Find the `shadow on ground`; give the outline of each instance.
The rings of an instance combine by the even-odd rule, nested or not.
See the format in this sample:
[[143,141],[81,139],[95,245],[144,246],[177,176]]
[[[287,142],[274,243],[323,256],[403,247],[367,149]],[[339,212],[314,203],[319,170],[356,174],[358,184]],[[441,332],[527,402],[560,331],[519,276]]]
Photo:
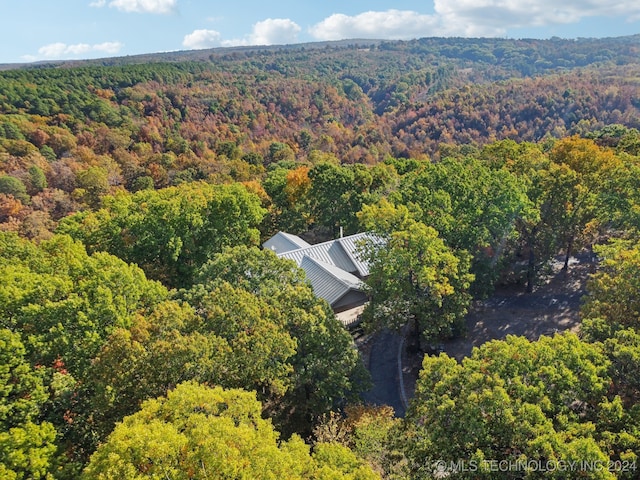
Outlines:
[[[524,287],[498,288],[493,296],[484,301],[475,303],[466,318],[466,335],[462,338],[453,339],[444,343],[444,350],[446,354],[460,361],[465,357],[470,356],[473,348],[495,339],[503,339],[508,335],[523,336],[530,340],[536,340],[542,335],[548,335],[569,330],[575,332],[579,331],[580,319],[579,312],[582,298],[586,290],[586,283],[588,276],[595,268],[594,260],[588,253],[577,257],[572,257],[568,271],[563,271],[560,257],[553,262],[550,275],[531,293],[524,293]],[[412,398],[423,357],[403,352],[403,379],[408,397]]]

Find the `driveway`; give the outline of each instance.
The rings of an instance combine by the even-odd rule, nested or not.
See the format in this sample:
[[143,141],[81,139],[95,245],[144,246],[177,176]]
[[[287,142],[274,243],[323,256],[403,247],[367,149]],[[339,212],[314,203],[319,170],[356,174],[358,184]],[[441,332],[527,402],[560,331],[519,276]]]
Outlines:
[[[550,275],[531,293],[524,293],[524,287],[511,286],[496,289],[495,294],[487,300],[475,303],[466,317],[466,327],[467,331],[465,336],[444,342],[444,350],[446,354],[460,361],[471,354],[474,347],[478,347],[490,340],[503,339],[508,335],[523,336],[532,341],[536,340],[542,335],[548,335],[569,330],[578,332],[580,324],[579,312],[582,299],[586,291],[586,282],[589,274],[596,268],[590,255],[586,254],[572,259],[567,272],[561,270],[562,265],[560,257],[553,263]],[[403,379],[407,396],[411,398],[415,390],[415,385],[421,366],[421,356],[410,356],[403,352]]]
[[362,395],[363,399],[366,403],[377,405],[387,405],[393,407],[397,417],[403,417],[405,413],[405,409],[402,402],[400,394],[399,385],[398,350],[401,342],[401,335],[387,330],[383,330],[375,335],[371,342],[369,354],[369,369],[373,385],[372,389]]

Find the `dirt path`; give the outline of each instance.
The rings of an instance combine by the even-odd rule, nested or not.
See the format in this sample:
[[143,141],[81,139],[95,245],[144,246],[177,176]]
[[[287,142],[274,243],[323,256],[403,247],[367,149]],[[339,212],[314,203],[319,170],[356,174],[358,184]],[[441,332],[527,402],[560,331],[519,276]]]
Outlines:
[[[465,337],[444,342],[444,352],[460,361],[470,355],[473,348],[493,339],[503,339],[508,335],[524,336],[530,340],[536,340],[542,335],[549,335],[567,330],[578,331],[580,322],[579,313],[582,297],[585,291],[587,277],[594,267],[591,257],[587,254],[576,257],[572,257],[568,272],[561,271],[562,263],[558,257],[552,266],[552,271],[543,284],[530,294],[524,293],[524,287],[499,288],[489,300],[476,303],[467,316],[467,333]],[[415,389],[415,382],[421,366],[421,358],[408,356],[405,351],[403,358],[403,370],[406,390],[411,397]]]

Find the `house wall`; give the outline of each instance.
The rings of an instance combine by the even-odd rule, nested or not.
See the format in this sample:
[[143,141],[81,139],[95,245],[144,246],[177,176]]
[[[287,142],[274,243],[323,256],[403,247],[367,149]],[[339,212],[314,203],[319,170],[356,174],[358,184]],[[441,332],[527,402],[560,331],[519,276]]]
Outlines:
[[342,297],[336,302],[332,306],[335,313],[340,312],[346,310],[362,305],[367,302],[368,299],[366,294],[360,291],[352,290]]

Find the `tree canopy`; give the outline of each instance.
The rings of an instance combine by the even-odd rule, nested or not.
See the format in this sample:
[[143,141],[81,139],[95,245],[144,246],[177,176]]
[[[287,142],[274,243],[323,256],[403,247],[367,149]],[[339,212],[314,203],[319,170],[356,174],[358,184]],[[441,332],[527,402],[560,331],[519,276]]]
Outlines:
[[362,480],[380,478],[344,447],[337,445],[316,445],[313,455],[299,437],[295,436],[287,441],[279,441],[279,434],[274,430],[270,421],[261,418],[262,409],[254,394],[240,390],[224,390],[218,387],[211,388],[193,383],[185,383],[178,386],[165,397],[146,401],[139,412],[126,418],[97,450],[83,473],[82,478],[91,479],[133,479],[169,477],[178,479],[201,478],[248,478],[257,479],[278,478],[323,479],[328,478]]

